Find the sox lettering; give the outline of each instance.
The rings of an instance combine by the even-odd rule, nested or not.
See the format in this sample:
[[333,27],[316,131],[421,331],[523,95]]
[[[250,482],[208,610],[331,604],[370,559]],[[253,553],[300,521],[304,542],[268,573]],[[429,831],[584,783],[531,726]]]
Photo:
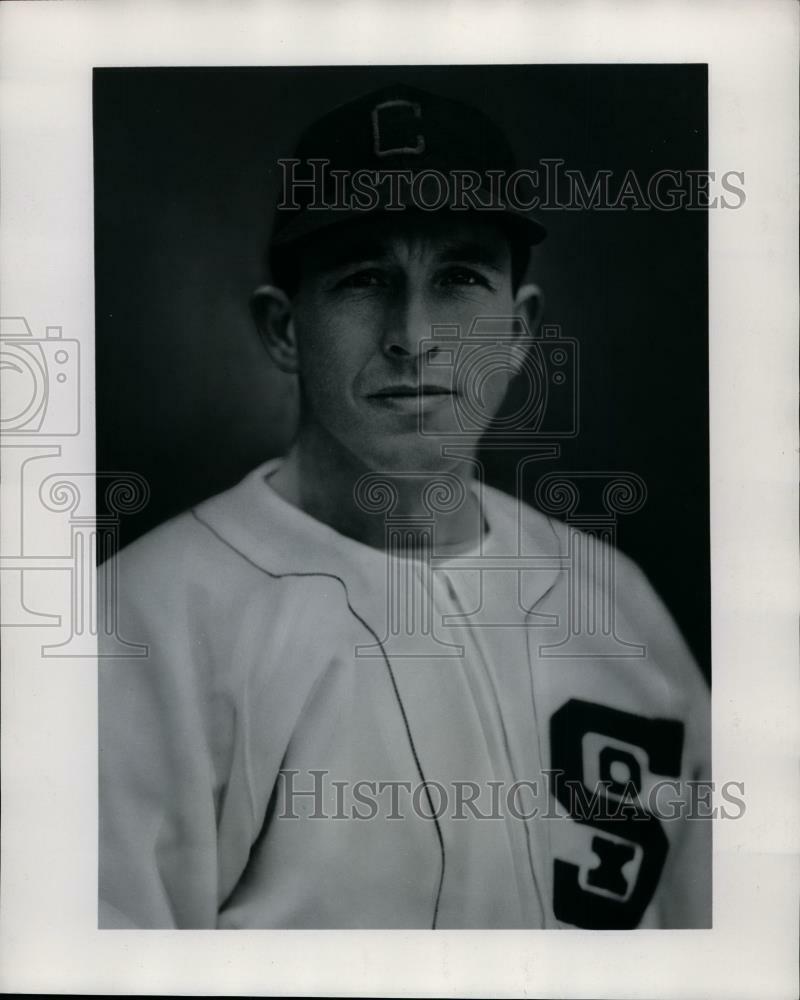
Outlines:
[[[600,750],[598,764],[600,787],[594,791],[586,786],[582,741],[586,734],[598,734],[642,749],[646,753],[651,773],[672,777],[679,777],[685,726],[676,720],[648,718],[573,698],[552,715],[550,730],[553,793],[575,822],[595,828],[599,833],[591,839],[591,848],[600,863],[586,873],[585,886],[581,885],[579,865],[556,858],[554,862],[554,913],[558,920],[588,929],[631,929],[638,925],[657,887],[669,847],[661,822],[639,803],[629,803],[609,818],[609,810],[575,810],[574,791],[576,787],[593,800],[608,803],[607,795],[620,796],[624,787],[613,778],[615,764],[621,764],[629,776],[627,784],[640,793],[642,789],[641,767],[634,754],[611,745]],[[622,868],[639,854],[640,861],[631,886]]]

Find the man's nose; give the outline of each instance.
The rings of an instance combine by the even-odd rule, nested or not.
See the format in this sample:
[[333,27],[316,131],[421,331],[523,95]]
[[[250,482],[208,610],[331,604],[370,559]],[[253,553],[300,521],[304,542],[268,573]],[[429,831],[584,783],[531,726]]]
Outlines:
[[422,294],[408,291],[398,297],[387,312],[382,340],[382,350],[388,356],[396,359],[405,358],[419,358],[429,353],[434,346],[431,342],[432,330],[432,319]]

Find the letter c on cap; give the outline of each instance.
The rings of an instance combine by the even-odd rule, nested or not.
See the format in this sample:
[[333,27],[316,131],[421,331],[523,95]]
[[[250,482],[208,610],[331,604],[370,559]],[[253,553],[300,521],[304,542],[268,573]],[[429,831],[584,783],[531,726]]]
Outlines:
[[[377,104],[371,112],[375,154],[380,157],[404,153],[409,154],[422,154],[425,149],[425,138],[419,131],[419,122],[422,117],[420,104],[406,100],[396,99]],[[383,141],[388,131],[390,140],[395,141],[395,145],[384,146]],[[393,109],[387,117],[385,113],[388,109]]]

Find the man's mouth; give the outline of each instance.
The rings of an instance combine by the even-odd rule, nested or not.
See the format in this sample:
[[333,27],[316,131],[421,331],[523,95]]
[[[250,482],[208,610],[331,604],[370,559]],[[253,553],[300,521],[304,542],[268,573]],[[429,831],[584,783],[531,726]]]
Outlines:
[[393,397],[404,398],[412,398],[432,396],[456,395],[452,387],[429,385],[410,385],[402,384],[386,386],[369,395],[369,398],[389,398]]
[[402,384],[396,384],[383,387],[367,396],[368,400],[375,406],[396,411],[410,413],[417,413],[441,405],[457,395],[453,387],[449,386]]

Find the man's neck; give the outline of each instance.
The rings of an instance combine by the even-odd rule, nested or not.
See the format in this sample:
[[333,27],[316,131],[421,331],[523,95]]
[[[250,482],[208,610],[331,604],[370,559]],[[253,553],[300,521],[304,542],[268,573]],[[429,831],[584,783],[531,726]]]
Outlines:
[[[312,426],[302,429],[289,453],[268,482],[282,498],[345,536],[379,549],[386,546],[388,523],[401,524],[410,551],[416,543],[428,538],[433,524],[437,552],[457,552],[476,545],[484,528],[480,506],[471,488],[474,467],[465,460],[439,469],[406,475],[372,470],[326,433]],[[441,484],[441,491],[429,489],[436,482]]]

